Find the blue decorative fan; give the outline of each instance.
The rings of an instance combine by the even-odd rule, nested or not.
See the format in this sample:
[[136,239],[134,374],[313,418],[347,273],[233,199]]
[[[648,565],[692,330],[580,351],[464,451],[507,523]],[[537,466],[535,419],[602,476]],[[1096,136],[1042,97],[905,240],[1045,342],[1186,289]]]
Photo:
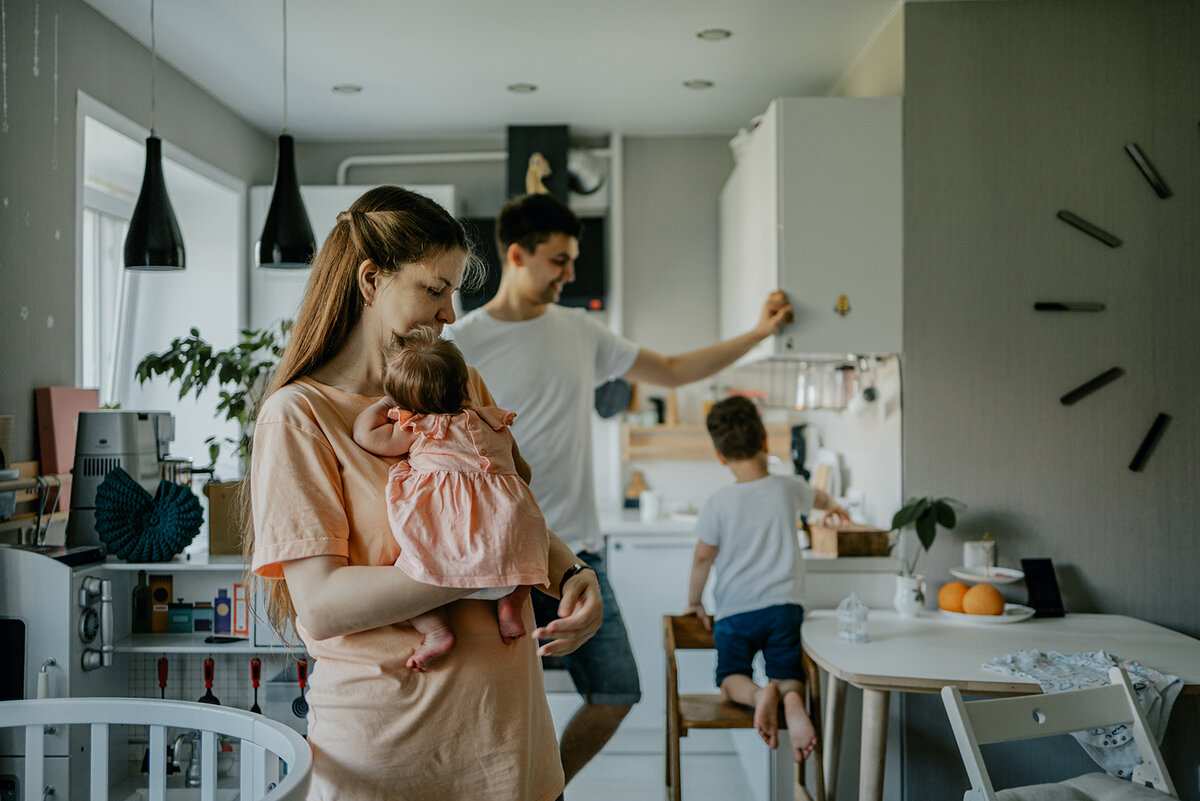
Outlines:
[[108,473],[96,491],[96,526],[99,537],[118,558],[133,562],[166,562],[186,547],[199,531],[203,518],[200,501],[189,488],[169,481],[161,481],[153,496],[119,466]]

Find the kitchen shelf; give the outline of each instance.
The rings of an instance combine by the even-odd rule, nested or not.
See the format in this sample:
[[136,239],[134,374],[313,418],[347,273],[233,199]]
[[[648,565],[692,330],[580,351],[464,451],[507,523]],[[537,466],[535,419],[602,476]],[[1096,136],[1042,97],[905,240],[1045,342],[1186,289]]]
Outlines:
[[247,566],[242,555],[214,555],[200,552],[187,559],[177,556],[166,562],[127,562],[119,560],[110,555],[103,566],[107,569],[117,571],[136,571],[159,572],[200,571],[243,572]]
[[114,647],[116,652],[131,653],[201,653],[210,654],[225,653],[236,654],[259,653],[285,653],[304,650],[299,644],[294,649],[284,645],[270,646],[255,645],[251,639],[230,643],[204,643],[204,634],[175,633],[173,634],[142,634],[130,635],[117,641]]
[[[626,461],[639,460],[716,460],[715,451],[705,424],[692,424],[644,426],[623,424],[621,432],[622,459]],[[778,423],[766,424],[769,453],[790,463],[790,425]]]

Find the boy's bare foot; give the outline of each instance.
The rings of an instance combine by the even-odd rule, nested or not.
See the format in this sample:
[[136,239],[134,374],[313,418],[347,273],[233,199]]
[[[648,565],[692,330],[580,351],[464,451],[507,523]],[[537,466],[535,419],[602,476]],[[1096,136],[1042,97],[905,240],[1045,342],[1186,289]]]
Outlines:
[[526,635],[525,623],[522,614],[522,604],[509,602],[507,597],[498,601],[497,614],[500,633],[505,642],[512,642]]
[[423,642],[406,661],[406,666],[415,672],[422,672],[431,668],[439,658],[451,651],[455,645],[456,641],[453,631],[448,627],[439,627],[430,632],[425,633]]
[[788,734],[795,762],[802,762],[812,753],[816,744],[816,733],[812,722],[806,711],[803,700],[800,694],[793,691],[785,694],[783,698],[784,712],[788,728]]
[[756,729],[765,743],[773,750],[777,745],[779,692],[777,685],[769,681],[766,686],[756,692],[755,703],[754,724]]

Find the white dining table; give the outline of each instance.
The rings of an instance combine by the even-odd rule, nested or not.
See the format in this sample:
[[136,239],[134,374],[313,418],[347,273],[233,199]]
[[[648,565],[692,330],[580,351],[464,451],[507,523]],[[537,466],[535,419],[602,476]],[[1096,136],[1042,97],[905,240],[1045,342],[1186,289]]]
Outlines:
[[807,611],[802,629],[803,649],[828,676],[824,714],[824,786],[827,801],[835,799],[846,686],[851,685],[863,690],[859,801],[882,801],[886,749],[888,709],[891,691],[936,693],[944,686],[955,685],[965,694],[998,696],[1041,693],[1038,683],[982,668],[985,661],[1026,649],[1072,654],[1102,651],[1182,678],[1185,693],[1200,693],[1200,640],[1152,623],[1127,616],[1073,613],[1060,618],[1033,618],[1008,624],[964,622],[927,609],[915,618],[902,617],[892,610],[869,610],[867,642],[853,643],[838,639],[836,610]]

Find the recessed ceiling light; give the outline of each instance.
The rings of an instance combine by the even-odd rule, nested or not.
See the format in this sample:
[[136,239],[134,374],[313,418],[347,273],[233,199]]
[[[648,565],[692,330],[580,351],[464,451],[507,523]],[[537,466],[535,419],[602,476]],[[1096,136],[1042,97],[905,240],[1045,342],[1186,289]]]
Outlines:
[[356,94],[362,91],[363,89],[362,85],[350,84],[340,84],[332,86],[332,92],[340,94]]
[[517,83],[510,84],[506,87],[507,91],[519,94],[528,94],[536,91],[538,87],[531,83],[519,82]]
[[686,88],[698,90],[711,88],[715,85],[712,81],[701,79],[691,79],[683,82],[683,84]]
[[697,37],[705,41],[721,41],[729,38],[733,35],[729,30],[717,28],[709,28],[701,30],[696,33]]

